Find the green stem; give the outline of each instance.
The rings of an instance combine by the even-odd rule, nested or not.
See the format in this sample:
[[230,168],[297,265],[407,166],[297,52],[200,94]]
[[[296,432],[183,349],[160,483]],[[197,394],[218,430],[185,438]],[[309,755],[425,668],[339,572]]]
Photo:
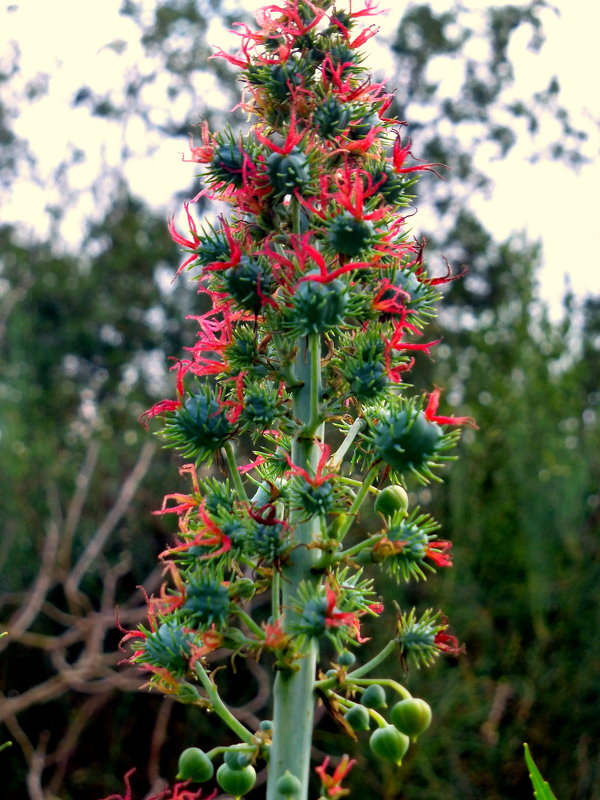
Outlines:
[[347,519],[340,527],[336,534],[338,541],[342,541],[352,525],[355,517],[358,513],[367,494],[380,469],[380,465],[376,464],[368,472],[347,514]]
[[374,684],[389,687],[399,694],[404,699],[411,699],[412,695],[403,685],[392,679],[365,679],[355,678],[353,683],[359,686],[366,686]]
[[[212,749],[206,752],[207,757],[212,760],[217,756],[227,752],[232,748],[225,746],[219,746]],[[248,747],[243,747],[237,746],[236,749],[237,752],[243,752],[254,753],[257,749],[256,745],[252,746],[248,744]]]
[[[307,800],[315,700],[313,690],[318,650],[316,640],[310,640],[299,653],[290,668],[279,670],[274,683],[273,739],[270,753],[267,800],[285,800],[276,787],[278,779],[288,770],[299,779],[301,787],[295,800]],[[317,441],[322,440],[323,430],[318,409],[321,391],[320,337],[314,336],[308,342],[305,336],[299,341],[294,367],[297,389],[294,395],[293,415],[300,423],[300,429],[292,444],[291,460],[293,464],[314,474],[321,454]],[[301,512],[292,512],[290,518],[295,544],[288,562],[282,566],[281,585],[281,607],[283,611],[283,630],[293,636],[299,587],[302,583],[318,588],[320,577],[312,573],[316,552],[310,546],[320,536],[320,522],[318,516],[303,522]]]
[[[359,488],[363,486],[363,482],[358,480],[352,479],[345,476],[338,476],[338,481],[343,483],[347,485]],[[371,485],[368,490],[370,492],[373,494],[378,494],[379,490]]]
[[251,631],[260,638],[263,639],[265,638],[265,631],[253,620],[251,616],[241,609],[237,608],[235,612],[244,622]]
[[239,472],[237,468],[237,464],[233,448],[231,441],[227,441],[223,448],[228,469],[239,499],[245,502],[249,502],[249,500]]
[[320,399],[321,388],[320,371],[321,367],[320,363],[321,357],[321,339],[320,334],[312,334],[309,338],[310,366],[310,391],[309,420],[303,435],[308,437],[313,436],[321,424]]
[[215,712],[242,741],[250,745],[254,744],[254,738],[251,732],[237,720],[225,705],[221,699],[216,687],[200,663],[197,660],[194,667],[196,673],[206,692],[212,708]]
[[345,550],[338,552],[335,556],[335,561],[341,561],[359,553],[361,550],[372,547],[379,540],[383,538],[387,534],[383,533],[378,535],[372,536]]
[[271,604],[273,621],[276,621],[280,614],[281,575],[278,569],[274,569],[272,574],[271,593]]
[[333,471],[337,471],[343,462],[344,456],[358,434],[365,426],[365,421],[361,418],[357,418],[348,431],[344,439],[339,447],[329,460],[328,467]]
[[[367,674],[378,666],[398,647],[398,643],[396,639],[392,639],[377,655],[363,665],[352,672],[347,674],[344,683],[345,685],[352,684],[357,678],[361,678],[363,675]],[[338,680],[336,676],[315,682],[314,687],[315,690],[325,691],[338,685]]]
[[359,678],[368,673],[378,666],[398,647],[398,643],[396,639],[392,639],[387,644],[377,655],[357,669],[347,675],[347,680],[351,682],[354,679]]

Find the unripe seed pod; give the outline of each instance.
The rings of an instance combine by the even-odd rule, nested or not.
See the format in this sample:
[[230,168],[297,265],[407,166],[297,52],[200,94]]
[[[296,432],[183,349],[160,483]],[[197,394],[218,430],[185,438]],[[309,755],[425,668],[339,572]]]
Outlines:
[[227,766],[234,770],[239,770],[244,769],[251,763],[252,757],[251,753],[242,745],[242,747],[233,747],[225,752],[224,757],[224,761]]
[[385,517],[391,517],[397,512],[401,511],[406,512],[408,508],[409,499],[406,490],[400,485],[391,485],[386,487],[379,492],[375,501],[374,507],[375,511],[381,514]]
[[345,650],[339,654],[338,659],[338,665],[345,667],[349,667],[353,665],[356,661],[356,656],[351,651]]
[[355,705],[344,714],[344,717],[348,723],[355,731],[364,730],[369,730],[370,726],[370,716],[367,708],[362,705]]
[[384,691],[383,687],[378,684],[372,684],[367,687],[362,696],[361,701],[365,707],[374,709],[387,707],[385,691]]
[[288,800],[295,800],[295,798],[299,797],[302,787],[301,781],[287,769],[284,774],[277,780],[276,789],[278,793]]
[[224,792],[238,798],[244,795],[251,790],[254,785],[256,778],[256,773],[254,767],[248,766],[243,769],[233,769],[224,762],[217,771],[217,782]]
[[374,731],[369,740],[369,746],[371,750],[377,757],[400,766],[402,759],[407,751],[409,746],[409,738],[398,730],[394,725],[388,725]]
[[194,747],[189,747],[182,752],[179,758],[178,767],[177,780],[190,780],[197,783],[202,783],[208,781],[214,775],[214,768],[212,762],[205,752],[198,748]]
[[432,716],[431,708],[427,702],[419,698],[411,698],[400,701],[392,707],[390,714],[390,719],[393,725],[399,730],[414,740],[428,728],[431,722]]
[[273,724],[272,720],[262,720],[259,724],[259,730],[265,731],[270,730],[272,730],[273,726]]

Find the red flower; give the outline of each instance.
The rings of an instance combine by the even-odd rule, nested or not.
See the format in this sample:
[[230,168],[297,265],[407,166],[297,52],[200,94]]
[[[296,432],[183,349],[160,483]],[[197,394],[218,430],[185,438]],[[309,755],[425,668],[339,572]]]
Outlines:
[[328,588],[326,592],[327,606],[325,613],[325,625],[328,627],[335,627],[350,626],[356,629],[360,624],[356,614],[349,612],[343,612],[336,610],[337,595],[334,590]]
[[426,550],[426,556],[432,560],[438,567],[448,567],[452,566],[452,557],[449,552],[453,544],[449,541],[443,540],[434,540],[427,545]]
[[454,635],[447,634],[443,631],[439,631],[434,638],[434,643],[439,651],[452,655],[457,656],[466,651],[465,650],[464,645],[459,645],[458,640]]
[[[190,496],[180,493],[173,493],[165,495],[162,505],[160,510],[152,512],[155,516],[170,513],[175,513],[183,517],[183,521],[186,521],[192,511],[200,507],[202,503],[202,499],[195,466],[192,464],[185,464],[179,470],[179,475],[190,475],[192,482],[193,492]],[[168,506],[168,500],[174,500],[176,505]]]
[[168,229],[174,242],[187,249],[193,251],[191,255],[181,264],[176,274],[179,275],[183,270],[197,259],[196,249],[201,242],[201,238],[198,233],[195,221],[191,215],[189,209],[189,202],[185,202],[184,207],[188,222],[191,238],[187,239],[176,231],[173,217],[169,218]]
[[318,774],[321,781],[322,791],[326,798],[333,800],[348,793],[349,792],[340,785],[342,781],[356,762],[356,759],[351,759],[345,754],[337,766],[336,766],[332,775],[327,775],[327,770],[330,760],[329,756],[325,757],[321,765],[315,768],[315,772]]
[[280,619],[278,619],[273,623],[266,623],[263,625],[265,632],[265,636],[264,645],[269,648],[274,649],[283,649],[289,644],[290,638],[282,629],[282,623]]
[[[198,509],[197,514],[200,518],[203,524],[203,528],[195,533],[192,539],[174,547],[167,549],[159,554],[159,559],[180,552],[184,552],[193,547],[214,547],[218,548],[197,558],[202,559],[213,558],[229,551],[232,546],[231,540],[208,515],[204,510],[202,504]],[[189,514],[186,514],[180,522],[180,528],[183,534],[187,534],[187,521]],[[174,496],[169,494],[167,497]]]
[[258,140],[272,151],[281,155],[287,155],[302,141],[304,134],[297,131],[296,126],[296,116],[295,109],[292,107],[287,135],[284,143],[280,146],[275,143],[267,137],[262,134],[256,127],[254,130],[254,134]]
[[438,408],[441,391],[437,386],[430,394],[427,405],[424,411],[425,416],[428,420],[439,424],[458,425],[467,425],[474,428],[478,428],[472,417],[456,417],[437,415],[436,412]]
[[398,135],[393,147],[392,160],[395,171],[399,174],[405,174],[418,171],[431,171],[442,179],[442,176],[433,168],[438,167],[444,168],[446,166],[440,163],[422,164],[407,167],[402,166],[407,156],[414,157],[410,150],[412,143],[410,139],[403,147],[400,136]]
[[212,141],[210,137],[208,124],[205,120],[202,124],[201,128],[202,146],[195,147],[193,138],[190,133],[189,142],[190,150],[192,158],[188,159],[182,156],[183,161],[198,163],[209,163],[213,160],[215,147],[214,141]]
[[287,461],[290,466],[289,474],[300,475],[307,483],[316,488],[320,486],[324,483],[335,477],[335,473],[322,474],[330,454],[330,447],[323,443],[317,441],[317,445],[321,452],[314,476],[310,476],[306,470],[293,464],[289,455],[285,455]]
[[[317,25],[324,16],[326,12],[316,6],[308,0],[303,0],[304,4],[309,6],[315,16],[308,22],[304,20],[302,15],[298,10],[298,0],[287,1],[284,6],[270,5],[260,8],[256,15],[257,21],[263,25],[264,32],[270,35],[283,35],[293,40],[305,34]],[[274,12],[282,15],[276,19],[271,19],[269,15]]]
[[[190,371],[197,376],[222,373],[228,370],[227,365],[221,360],[207,358],[201,354],[205,352],[216,353],[222,353],[232,342],[232,318],[228,306],[222,305],[218,309],[214,309],[202,315],[189,315],[188,319],[195,319],[200,327],[197,340],[193,347],[184,349],[192,352],[194,357]],[[221,317],[215,319],[215,314]]]
[[[194,791],[186,789],[190,781],[186,781],[177,783],[171,788],[167,787],[156,794],[146,798],[146,800],[201,800],[202,788]],[[102,799],[104,800],[133,800],[130,778],[136,770],[133,768],[124,775],[125,790],[125,794],[112,794]],[[204,800],[213,800],[217,793],[216,789]]]

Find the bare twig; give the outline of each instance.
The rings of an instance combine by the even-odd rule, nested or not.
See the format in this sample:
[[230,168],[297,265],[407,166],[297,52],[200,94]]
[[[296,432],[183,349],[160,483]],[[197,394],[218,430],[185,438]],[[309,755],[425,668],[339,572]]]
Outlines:
[[93,563],[99,556],[109,537],[125,513],[149,467],[156,448],[153,443],[147,443],[143,447],[135,467],[125,480],[115,503],[100,525],[81,555],[65,581],[65,591],[71,602],[75,604],[78,597],[78,587],[83,577]]
[[0,652],[6,647],[11,640],[18,639],[21,634],[26,631],[29,626],[38,615],[46,597],[47,592],[53,584],[55,561],[59,538],[59,528],[51,521],[48,526],[41,558],[41,563],[38,575],[32,588],[28,594],[28,599],[24,606],[10,619],[6,626],[8,635],[0,639]]
[[168,725],[173,708],[174,703],[173,699],[169,697],[165,697],[159,709],[156,719],[150,745],[150,753],[147,773],[149,782],[153,789],[156,787],[161,779],[160,772],[160,757],[161,751],[167,736]]

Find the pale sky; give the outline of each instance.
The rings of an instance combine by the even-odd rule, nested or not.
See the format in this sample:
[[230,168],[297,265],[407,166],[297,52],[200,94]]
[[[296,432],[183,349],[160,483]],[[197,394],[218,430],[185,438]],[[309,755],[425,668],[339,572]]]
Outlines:
[[[542,295],[556,308],[563,289],[565,273],[578,293],[600,293],[600,167],[598,126],[592,122],[600,120],[600,93],[596,85],[600,74],[600,48],[597,41],[600,25],[600,3],[587,0],[555,0],[562,14],[545,13],[546,42],[540,55],[531,54],[523,47],[514,54],[517,74],[516,95],[545,88],[553,74],[559,75],[562,103],[596,135],[584,148],[596,160],[576,173],[555,162],[529,164],[526,159],[532,142],[520,142],[507,159],[490,163],[485,152],[478,153],[478,162],[496,181],[491,197],[474,199],[474,212],[498,239],[525,229],[531,239],[543,239]],[[69,189],[55,184],[54,169],[75,145],[86,151],[87,159],[71,170],[70,186],[74,189],[95,185],[97,194],[103,191],[103,177],[98,175],[100,164],[118,165],[124,141],[135,153],[136,142],[147,141],[148,133],[136,122],[118,131],[114,125],[89,115],[87,109],[70,107],[77,88],[87,84],[99,91],[121,83],[123,66],[144,57],[135,24],[118,13],[122,0],[103,0],[94,4],[77,0],[17,0],[0,4],[0,30],[20,43],[22,75],[30,78],[37,73],[50,72],[49,95],[24,107],[14,125],[18,133],[28,139],[40,162],[36,185],[24,177],[10,198],[3,199],[0,221],[18,221],[40,233],[48,229],[47,204],[65,202]],[[190,184],[195,166],[181,162],[180,153],[187,149],[187,141],[155,140],[156,149],[149,159],[132,159],[124,170],[134,192],[169,214],[175,212],[173,194]],[[382,1],[381,8],[392,6],[390,13],[374,20],[383,27],[367,66],[392,76],[391,63],[378,42],[395,29],[405,3]],[[97,213],[98,201],[86,191],[66,219],[62,231],[67,240],[77,241],[85,219]],[[233,50],[238,39],[226,36],[216,23],[209,42]],[[130,41],[126,55],[120,56],[103,46],[109,41],[119,39]],[[228,1],[228,6],[252,10],[266,4],[263,0]],[[429,0],[435,10],[452,7],[452,0]],[[468,0],[464,3],[476,13],[491,4]],[[0,37],[0,60],[6,46]]]

